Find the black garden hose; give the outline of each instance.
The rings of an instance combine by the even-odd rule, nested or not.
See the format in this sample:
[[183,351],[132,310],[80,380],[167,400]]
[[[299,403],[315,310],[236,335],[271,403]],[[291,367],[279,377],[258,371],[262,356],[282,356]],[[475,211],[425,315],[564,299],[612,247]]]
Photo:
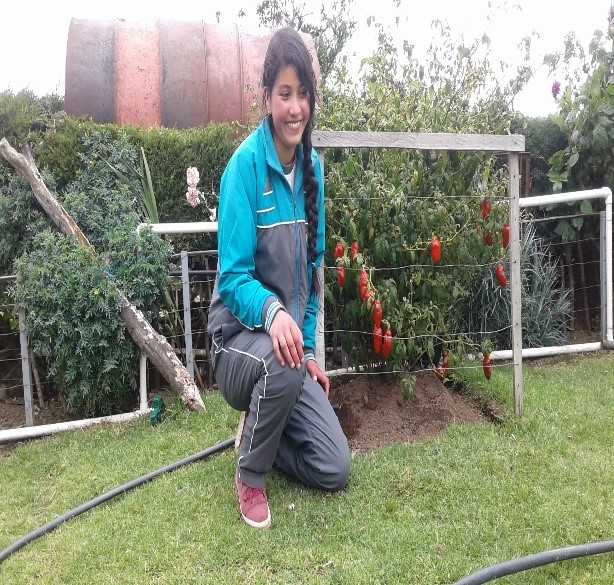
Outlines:
[[211,446],[211,447],[135,479],[87,502],[40,527],[20,539],[5,549],[0,554],[0,563],[27,544],[50,532],[61,524],[115,497],[127,492],[148,482],[163,474],[172,472],[181,467],[204,459],[234,445],[235,437]]
[[[87,502],[38,528],[0,552],[0,563],[29,543],[50,532],[61,524],[92,509],[97,506],[146,483],[166,473],[170,473],[183,466],[205,459],[234,445],[235,438],[232,437],[211,447],[135,479]],[[552,550],[517,558],[485,568],[466,577],[454,583],[453,585],[480,585],[501,577],[556,562],[610,552],[614,552],[614,540],[610,540]]]
[[573,546],[552,550],[521,557],[484,568],[454,583],[453,585],[480,585],[501,577],[556,562],[614,551],[614,540],[606,541]]

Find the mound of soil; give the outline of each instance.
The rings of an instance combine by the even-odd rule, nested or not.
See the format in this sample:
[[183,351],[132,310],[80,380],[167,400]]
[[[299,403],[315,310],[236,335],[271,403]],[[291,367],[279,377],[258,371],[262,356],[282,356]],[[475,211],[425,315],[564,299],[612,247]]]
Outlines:
[[391,445],[424,442],[437,436],[451,424],[486,424],[497,418],[492,405],[486,410],[477,401],[466,393],[460,393],[447,386],[432,372],[418,372],[412,398],[404,399],[399,381],[390,375],[357,375],[350,378],[332,378],[330,397],[332,403],[338,406],[337,414],[348,440],[351,449],[356,452],[368,452],[377,448]]

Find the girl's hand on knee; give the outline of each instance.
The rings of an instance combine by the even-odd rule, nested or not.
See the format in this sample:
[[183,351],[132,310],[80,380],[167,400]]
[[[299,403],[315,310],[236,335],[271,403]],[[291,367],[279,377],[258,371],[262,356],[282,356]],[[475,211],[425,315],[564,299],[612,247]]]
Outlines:
[[322,387],[324,391],[327,398],[329,397],[330,387],[330,383],[329,379],[322,371],[319,366],[318,362],[310,359],[306,365],[307,374],[315,381],[319,383]]
[[271,338],[273,343],[273,348],[277,359],[282,366],[288,363],[289,367],[297,369],[301,367],[304,359],[304,353],[302,332],[292,317],[283,310],[279,310],[273,319],[269,332]]

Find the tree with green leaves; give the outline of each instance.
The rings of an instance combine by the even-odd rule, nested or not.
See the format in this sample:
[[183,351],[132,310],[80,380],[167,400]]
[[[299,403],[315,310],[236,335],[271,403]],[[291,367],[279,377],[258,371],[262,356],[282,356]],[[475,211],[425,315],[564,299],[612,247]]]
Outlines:
[[350,15],[354,0],[334,0],[327,6],[323,3],[319,6],[296,0],[263,0],[258,4],[256,12],[262,26],[273,27],[279,27],[289,25],[299,31],[307,33],[313,37],[320,67],[321,76],[324,83],[328,80],[336,64],[338,57],[355,31],[357,21]]

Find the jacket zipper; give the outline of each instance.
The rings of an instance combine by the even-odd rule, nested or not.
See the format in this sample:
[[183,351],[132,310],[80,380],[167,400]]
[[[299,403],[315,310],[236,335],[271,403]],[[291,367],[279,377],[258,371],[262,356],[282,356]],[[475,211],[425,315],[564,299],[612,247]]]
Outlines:
[[291,189],[292,192],[294,215],[295,247],[296,247],[295,260],[295,280],[294,303],[294,318],[296,323],[299,324],[298,313],[298,296],[299,288],[300,266],[300,239],[298,225],[296,199],[294,185]]

